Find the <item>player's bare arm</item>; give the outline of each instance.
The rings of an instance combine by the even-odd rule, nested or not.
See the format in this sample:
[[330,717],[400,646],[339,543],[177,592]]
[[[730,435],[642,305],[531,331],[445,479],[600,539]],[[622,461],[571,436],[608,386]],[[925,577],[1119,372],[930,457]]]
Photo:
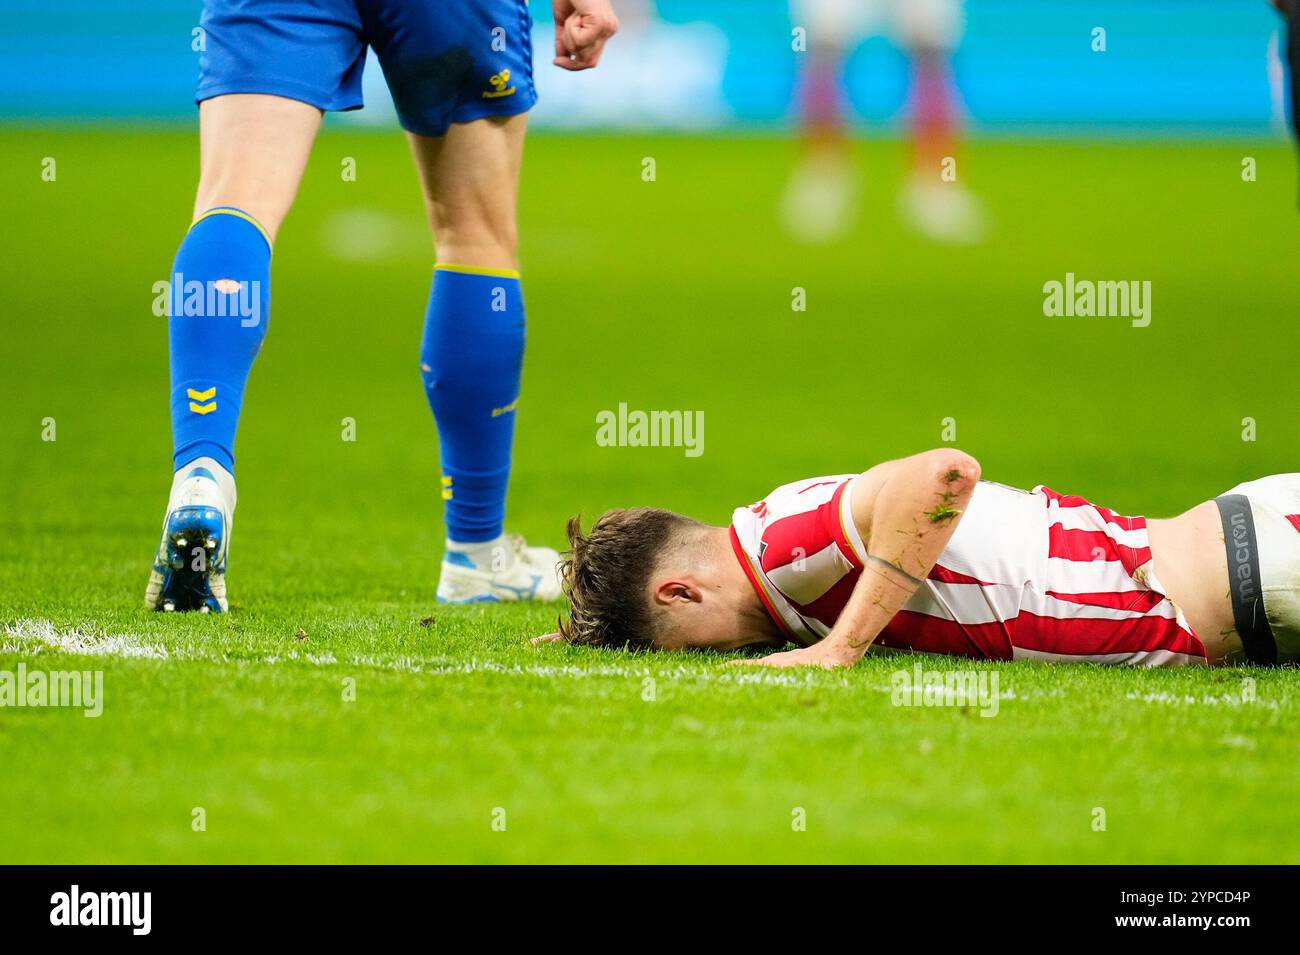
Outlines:
[[566,70],[577,71],[593,68],[599,64],[605,44],[619,29],[618,19],[609,0],[552,0],[556,35],[554,64]]
[[841,667],[857,663],[883,629],[914,594],[950,542],[980,476],[980,465],[973,457],[955,449],[936,449],[871,468],[853,484],[852,517],[867,548],[863,571],[853,589],[852,595],[826,638],[811,646],[736,662],[740,665]]

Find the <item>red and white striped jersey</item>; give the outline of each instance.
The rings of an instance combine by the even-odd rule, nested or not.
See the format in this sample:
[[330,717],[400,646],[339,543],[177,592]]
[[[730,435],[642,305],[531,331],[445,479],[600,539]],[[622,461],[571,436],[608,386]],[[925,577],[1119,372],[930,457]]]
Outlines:
[[[1205,663],[1205,650],[1176,605],[1164,593],[1155,575],[1144,517],[1123,517],[1076,496],[1063,495],[1041,486],[1029,492],[981,480],[942,555],[921,587],[876,639],[874,646],[991,659],[1029,659],[1157,666]],[[850,511],[854,474],[809,479],[777,488],[761,502],[735,510],[731,526],[732,547],[767,611],[793,641],[807,646],[828,634],[859,578],[867,552]]]

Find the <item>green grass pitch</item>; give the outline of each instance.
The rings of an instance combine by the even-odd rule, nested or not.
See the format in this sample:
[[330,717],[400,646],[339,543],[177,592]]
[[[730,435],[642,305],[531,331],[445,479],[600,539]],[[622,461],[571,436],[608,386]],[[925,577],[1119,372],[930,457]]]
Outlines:
[[[551,627],[560,607],[446,609],[432,603],[441,539],[435,432],[420,390],[417,353],[432,256],[410,159],[399,135],[332,127],[320,139],[299,200],[276,245],[271,330],[247,392],[239,444],[240,501],[229,574],[233,612],[223,617],[153,615],[140,606],[170,474],[165,325],[149,308],[187,223],[198,159],[192,131],[33,129],[0,133],[5,190],[3,371],[0,394],[0,668],[103,669],[105,712],[96,720],[67,709],[0,708],[0,857],[9,862],[513,861],[1299,862],[1300,672],[1148,672],[1001,664],[999,713],[891,706],[890,673],[911,662],[877,657],[846,673],[734,672],[698,655],[629,656],[523,642]],[[852,240],[820,250],[798,248],[778,232],[774,211],[795,147],[783,140],[536,135],[527,147],[520,221],[530,336],[508,523],[538,541],[557,543],[566,516],[634,503],[670,506],[716,522],[788,479],[849,470],[939,444],[945,417],[991,479],[1085,494],[1120,511],[1168,515],[1253,476],[1300,469],[1296,359],[1294,154],[1282,141],[1155,143],[976,141],[958,170],[987,204],[995,229],[987,245],[950,251],[915,238],[898,226],[893,199],[906,163],[902,144],[865,142],[862,220]],[[1151,280],[1153,321],[1044,317],[1042,285],[1069,272],[1081,278]],[[595,415],[618,406],[705,412],[704,452],[597,446]],[[1241,181],[1244,156],[1256,158],[1258,181]],[[792,289],[806,289],[807,311],[791,311]],[[656,158],[657,181],[641,180],[644,157]],[[56,160],[57,180],[42,180],[42,158]],[[342,441],[342,419],[355,419],[356,441]]]

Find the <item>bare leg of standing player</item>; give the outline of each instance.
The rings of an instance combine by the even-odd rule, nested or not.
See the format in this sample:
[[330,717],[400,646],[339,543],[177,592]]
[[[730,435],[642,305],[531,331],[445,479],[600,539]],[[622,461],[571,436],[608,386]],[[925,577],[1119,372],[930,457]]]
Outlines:
[[[522,279],[517,256],[516,200],[526,125],[525,96],[533,96],[529,56],[484,77],[472,97],[452,114],[450,125],[433,123],[423,112],[417,95],[426,80],[427,60],[416,51],[385,59],[385,49],[378,49],[416,160],[438,253],[420,353],[420,375],[439,431],[440,482],[447,536],[436,595],[440,602],[471,603],[558,598],[558,553],[551,548],[527,546],[522,537],[503,530],[525,341]],[[571,71],[596,66],[604,43],[619,26],[606,0],[555,0],[555,64]],[[530,54],[526,32],[518,39]],[[480,34],[488,37],[490,23],[484,22]]]
[[[174,474],[160,543],[147,586],[145,605],[155,610],[221,612],[228,609],[225,574],[236,499],[233,459],[234,436],[248,374],[268,327],[271,247],[294,199],[323,113],[315,106],[296,100],[264,94],[231,94],[204,100],[200,105],[200,177],[194,209],[194,223],[178,251],[173,268],[168,312],[174,447]],[[205,305],[219,295],[236,306],[209,316]]]
[[524,316],[517,248],[516,203],[527,116],[522,114],[453,124],[442,137],[409,135],[439,256],[421,353],[421,375],[439,428],[447,538],[437,595],[443,602],[470,602],[559,597],[555,549],[526,546],[521,537],[504,533],[502,525],[524,346]]

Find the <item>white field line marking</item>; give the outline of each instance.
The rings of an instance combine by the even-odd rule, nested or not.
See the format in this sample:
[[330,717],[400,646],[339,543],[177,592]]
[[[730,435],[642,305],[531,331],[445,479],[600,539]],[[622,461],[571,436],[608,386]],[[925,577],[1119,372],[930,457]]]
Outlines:
[[1240,693],[1223,693],[1218,695],[1165,692],[1126,692],[1124,698],[1128,700],[1152,704],[1176,706],[1245,706],[1278,709],[1280,705],[1290,705],[1290,694],[1284,694],[1278,699],[1258,699],[1247,702]]
[[[49,621],[25,618],[4,627],[4,640],[0,642],[0,653],[56,652],[75,655],[213,662],[252,662],[273,665],[300,661],[319,666],[349,665],[433,675],[462,675],[480,673],[578,679],[609,677],[710,681],[746,685],[807,686],[850,685],[845,679],[829,674],[797,674],[771,670],[710,671],[678,667],[670,669],[602,664],[593,666],[504,664],[476,658],[466,661],[440,657],[424,658],[408,656],[386,657],[373,654],[355,654],[341,661],[332,652],[316,653],[291,652],[259,656],[232,655],[192,646],[172,648],[148,642],[138,635],[97,633],[78,628],[62,630]],[[865,687],[859,684],[852,687],[890,692],[889,686]]]
[[6,639],[0,645],[0,652],[29,652],[34,644],[40,649],[63,653],[87,656],[113,656],[127,658],[168,659],[171,655],[166,648],[160,645],[144,643],[134,636],[118,635],[88,634],[78,629],[60,630],[47,620],[20,619],[16,624],[5,626]]
[[[829,672],[794,672],[759,668],[731,668],[701,669],[678,667],[659,669],[649,666],[600,664],[591,666],[506,664],[474,658],[468,661],[440,657],[386,656],[362,653],[340,660],[332,652],[312,653],[291,652],[259,656],[232,655],[193,646],[169,648],[134,635],[95,633],[78,628],[61,630],[48,620],[24,618],[5,626],[0,653],[56,652],[77,655],[222,663],[249,662],[265,664],[306,663],[317,666],[355,666],[437,676],[480,674],[523,675],[544,678],[586,679],[611,677],[738,685],[753,685],[893,693],[890,683],[866,684],[849,681],[845,675]],[[1125,700],[1150,704],[1180,706],[1250,706],[1275,710],[1291,704],[1290,695],[1247,702],[1238,693],[1207,694],[1127,691]],[[1028,692],[1010,687],[999,692],[999,700],[1010,701],[1069,697],[1067,689],[1057,686]],[[1005,678],[1012,674],[1008,667],[998,671]],[[1061,664],[1063,674],[1069,664]]]

